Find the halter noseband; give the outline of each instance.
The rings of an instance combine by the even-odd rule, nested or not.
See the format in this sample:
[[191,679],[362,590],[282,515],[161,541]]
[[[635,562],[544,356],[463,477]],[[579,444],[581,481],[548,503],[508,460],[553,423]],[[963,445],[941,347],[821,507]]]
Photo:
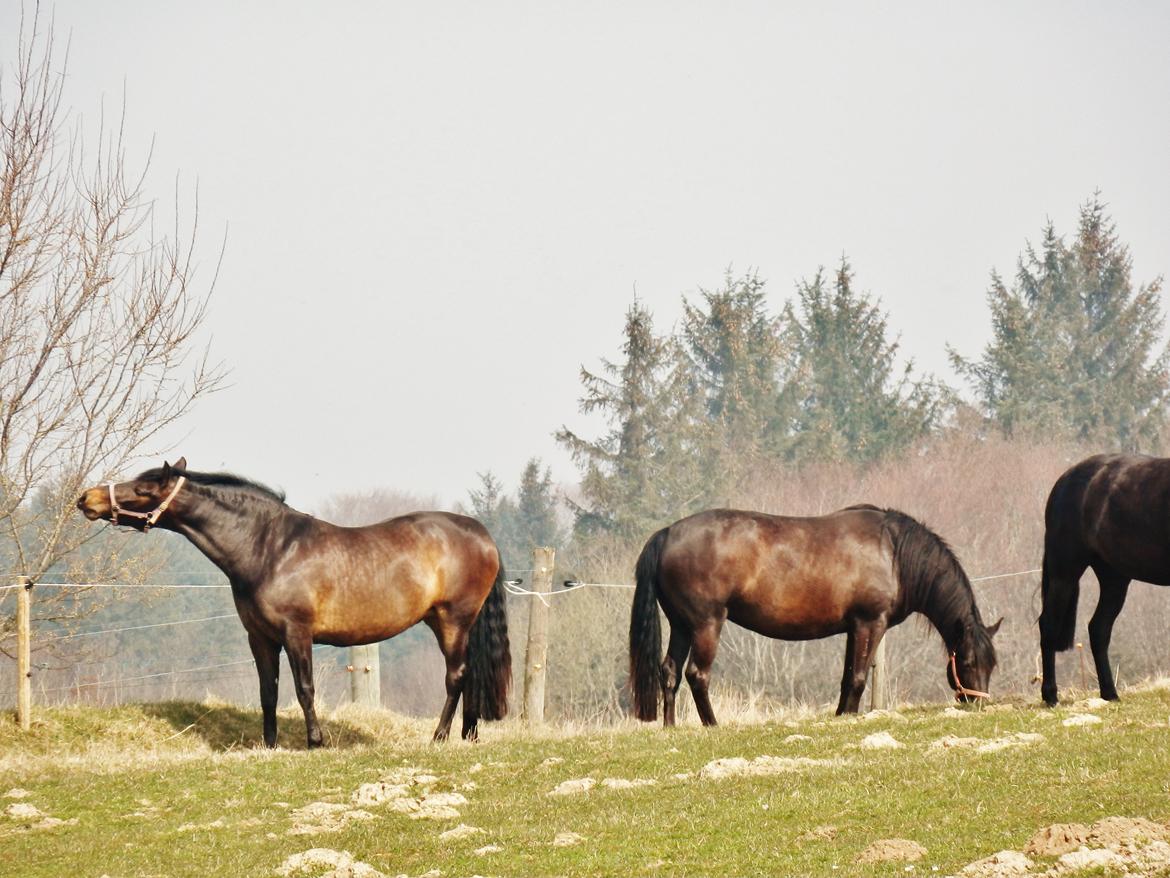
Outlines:
[[115,497],[115,483],[111,482],[107,483],[111,513],[111,521],[115,526],[119,524],[118,517],[121,516],[144,519],[143,531],[144,533],[154,526],[176,496],[186,480],[185,476],[179,476],[173,488],[164,500],[154,509],[148,513],[144,513],[126,509],[119,506]]
[[966,688],[962,683],[958,675],[956,656],[954,652],[950,652],[950,657],[949,666],[953,676],[955,684],[955,698],[957,700],[964,696],[971,698],[990,698],[989,693]]

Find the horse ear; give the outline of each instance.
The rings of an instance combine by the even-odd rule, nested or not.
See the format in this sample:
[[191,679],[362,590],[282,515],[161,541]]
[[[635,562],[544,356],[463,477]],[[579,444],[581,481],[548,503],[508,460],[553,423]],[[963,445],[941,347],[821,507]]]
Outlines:
[[187,462],[185,456],[178,459],[173,466],[173,469],[182,470],[186,471],[187,467]]
[[994,637],[998,631],[1003,621],[1002,615],[1001,618],[993,624],[985,628],[988,637]]

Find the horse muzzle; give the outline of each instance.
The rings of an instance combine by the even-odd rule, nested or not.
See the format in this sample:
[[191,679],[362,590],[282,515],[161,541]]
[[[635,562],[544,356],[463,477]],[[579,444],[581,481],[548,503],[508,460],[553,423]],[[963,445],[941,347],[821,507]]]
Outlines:
[[104,491],[99,488],[92,488],[86,490],[77,501],[76,506],[88,520],[95,521],[109,515],[110,507]]

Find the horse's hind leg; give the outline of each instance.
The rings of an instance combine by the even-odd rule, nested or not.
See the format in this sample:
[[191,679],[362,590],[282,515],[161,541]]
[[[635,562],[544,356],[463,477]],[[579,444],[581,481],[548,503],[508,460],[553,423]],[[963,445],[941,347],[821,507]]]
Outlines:
[[315,711],[314,702],[315,686],[314,688],[312,653],[312,638],[306,629],[298,628],[286,633],[285,646],[291,668],[298,699],[305,718],[308,748],[313,749],[323,745],[323,735]]
[[716,725],[716,719],[709,698],[708,689],[711,669],[717,650],[720,633],[724,619],[722,615],[710,621],[705,627],[696,629],[693,636],[690,658],[685,673],[695,702],[696,708],[703,725],[708,726]]
[[675,714],[676,696],[682,677],[682,670],[691,648],[691,632],[679,624],[672,623],[668,649],[661,667],[662,690],[663,694],[664,727],[674,726],[676,718]]
[[[445,615],[436,614],[425,619],[426,623],[433,631],[444,656],[446,668],[445,679],[446,697],[432,741],[440,742],[448,739],[454,714],[462,692],[465,675],[470,625],[458,625]],[[477,736],[477,717],[470,717],[470,728],[465,699],[463,738],[474,740]]]
[[1055,668],[1055,653],[1071,648],[1074,638],[1080,578],[1087,566],[1087,563],[1053,558],[1054,552],[1046,548],[1044,557],[1041,588],[1042,594],[1042,608],[1039,619],[1042,666],[1041,696],[1046,705],[1055,706],[1058,701],[1058,691]]
[[255,660],[259,679],[260,696],[263,718],[263,734],[265,745],[270,748],[275,747],[277,739],[277,723],[276,710],[279,676],[279,657],[280,645],[256,634],[249,632],[248,636],[249,644]]
[[1093,565],[1100,585],[1100,594],[1097,607],[1088,624],[1091,646],[1097,673],[1101,697],[1106,700],[1118,700],[1118,695],[1108,657],[1108,650],[1111,638],[1112,627],[1126,600],[1130,580],[1103,565]]

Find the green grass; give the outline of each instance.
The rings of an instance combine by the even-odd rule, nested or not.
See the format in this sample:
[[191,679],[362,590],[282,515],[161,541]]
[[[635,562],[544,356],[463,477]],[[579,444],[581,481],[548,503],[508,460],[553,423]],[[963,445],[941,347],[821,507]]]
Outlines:
[[[1002,848],[1021,849],[1036,830],[1055,822],[1092,822],[1108,815],[1170,819],[1170,688],[1123,692],[1123,701],[1098,710],[1103,724],[1068,728],[1060,721],[1074,710],[1019,702],[950,717],[940,705],[907,710],[898,717],[844,720],[823,716],[767,724],[675,729],[628,726],[569,735],[553,730],[534,736],[513,723],[486,727],[481,744],[429,745],[429,724],[382,714],[341,713],[327,722],[332,748],[305,752],[296,710],[282,713],[282,751],[255,750],[260,728],[258,713],[224,705],[182,703],[42,711],[31,734],[21,734],[7,715],[0,722],[0,796],[14,786],[30,791],[24,802],[76,824],[29,831],[0,816],[3,874],[24,876],[270,875],[287,856],[316,846],[346,851],[391,876],[440,869],[443,875],[905,875],[905,864],[856,865],[855,858],[868,843],[881,838],[912,838],[930,851],[913,872],[945,875]],[[439,777],[434,790],[453,790],[474,779],[459,820],[414,820],[375,806],[373,822],[352,823],[336,834],[290,836],[290,810],[315,801],[345,802],[360,785],[402,765],[426,768]],[[836,760],[838,764],[779,775],[711,780],[674,778],[718,758],[766,754]],[[984,755],[964,750],[933,752],[928,745],[946,734],[990,739],[1020,731],[1043,734],[1043,742]],[[560,781],[584,777],[653,778],[654,786],[557,797],[547,795]],[[906,746],[895,750],[862,750],[858,745],[867,734],[885,730]],[[460,841],[441,841],[438,834],[463,821],[486,832]],[[801,833],[826,824],[837,828],[832,840],[797,841]],[[551,846],[559,831],[574,831],[587,839],[573,848]],[[504,848],[480,857],[472,850],[492,842]],[[810,735],[810,741],[784,742],[793,733]]]

